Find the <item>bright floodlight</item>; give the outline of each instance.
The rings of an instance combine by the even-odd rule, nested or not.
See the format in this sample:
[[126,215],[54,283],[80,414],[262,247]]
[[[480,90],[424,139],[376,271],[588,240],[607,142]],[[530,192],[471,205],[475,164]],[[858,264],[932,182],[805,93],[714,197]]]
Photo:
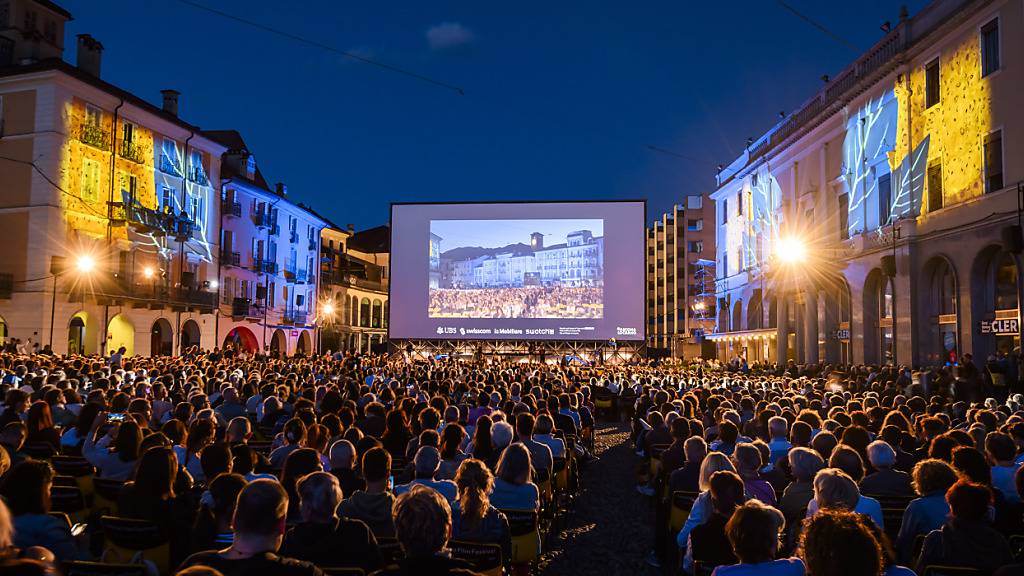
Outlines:
[[214,290],[218,289],[219,285],[219,284],[218,280],[214,279],[209,281],[209,288]]
[[333,303],[327,302],[322,306],[322,310],[325,315],[330,316],[334,315],[335,309]]
[[801,239],[794,237],[787,237],[778,239],[776,250],[776,255],[782,262],[791,264],[803,262],[806,258],[807,254],[807,247]]
[[148,266],[144,268],[143,273],[144,277],[148,279],[152,278],[155,274],[155,270],[151,267]]
[[95,260],[91,256],[87,255],[82,255],[77,259],[76,263],[76,267],[79,272],[84,273],[89,273],[94,269],[95,265]]

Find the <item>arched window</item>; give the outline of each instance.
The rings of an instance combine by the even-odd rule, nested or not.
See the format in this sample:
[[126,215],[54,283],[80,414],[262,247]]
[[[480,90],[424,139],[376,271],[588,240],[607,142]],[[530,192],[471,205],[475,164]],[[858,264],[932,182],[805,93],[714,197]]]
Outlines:
[[879,334],[880,356],[886,364],[893,362],[893,346],[894,344],[893,333],[894,316],[893,318],[894,304],[893,283],[891,278],[883,275],[880,279],[879,286],[880,290],[879,295]]
[[385,300],[384,302],[383,323],[383,328],[388,328],[389,316],[389,301]]
[[372,305],[372,328],[381,328],[382,324],[383,306],[381,300],[375,299]]
[[995,269],[995,291],[994,298],[996,310],[1012,310],[1018,308],[1017,299],[1017,269],[1012,255],[1008,252],[1002,252],[998,257]]
[[955,281],[952,269],[944,260],[936,272],[935,282],[937,309],[938,313],[944,315],[956,313],[956,294]]
[[370,327],[371,307],[371,301],[367,298],[362,298],[360,302],[359,311],[359,326],[364,327]]

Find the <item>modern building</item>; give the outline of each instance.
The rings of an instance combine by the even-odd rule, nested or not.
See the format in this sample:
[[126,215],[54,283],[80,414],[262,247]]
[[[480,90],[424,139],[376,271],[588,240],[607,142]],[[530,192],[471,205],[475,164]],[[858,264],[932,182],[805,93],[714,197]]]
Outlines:
[[129,354],[171,354],[193,345],[209,346],[216,340],[215,327],[219,208],[214,192],[219,180],[222,146],[199,133],[198,129],[178,116],[178,92],[165,90],[161,108],[100,78],[102,44],[88,35],[77,36],[77,67],[62,61],[64,24],[72,16],[52,2],[39,0],[11,0],[0,3],[0,225],[5,234],[0,247],[0,314],[4,335],[51,347],[58,353],[101,353],[124,346]]
[[389,309],[388,301],[390,230],[389,226],[381,226],[358,232],[350,224],[345,230],[332,225],[323,229],[321,243],[320,293],[322,301],[331,303],[335,313],[326,317],[322,333],[322,349],[359,353],[375,350],[381,351],[386,347]]
[[717,237],[716,340],[720,358],[777,361],[934,365],[956,360],[969,351],[981,362],[989,355],[1019,347],[1021,270],[1020,187],[1024,164],[1011,161],[1024,155],[1024,109],[1020,105],[1020,88],[1024,83],[1024,5],[1012,0],[935,0],[911,18],[906,13],[877,44],[832,78],[793,113],[788,114],[719,174],[715,194]]
[[204,136],[224,146],[220,192],[221,221],[220,256],[220,294],[217,341],[226,346],[233,345],[252,351],[269,351],[276,354],[312,353],[315,349],[318,320],[318,279],[321,231],[329,224],[310,209],[289,199],[286,185],[278,183],[271,189],[260,170],[255,157],[237,130],[205,131]]
[[687,196],[684,204],[676,205],[647,227],[647,286],[648,348],[651,352],[676,357],[701,357],[704,334],[714,331],[714,272],[715,234],[712,226],[714,205],[699,195]]

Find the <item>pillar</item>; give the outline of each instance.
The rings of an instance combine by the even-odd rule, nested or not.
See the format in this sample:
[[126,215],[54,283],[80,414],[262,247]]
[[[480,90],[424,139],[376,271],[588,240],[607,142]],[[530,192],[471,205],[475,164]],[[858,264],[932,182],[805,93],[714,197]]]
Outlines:
[[774,359],[777,364],[785,364],[788,353],[788,311],[789,301],[783,294],[783,297],[777,297],[776,312],[776,319],[777,329],[775,343],[776,341]]
[[812,288],[804,294],[803,318],[804,334],[804,351],[802,358],[804,362],[813,364],[819,362],[819,346],[818,348],[819,334],[818,296],[816,288]]

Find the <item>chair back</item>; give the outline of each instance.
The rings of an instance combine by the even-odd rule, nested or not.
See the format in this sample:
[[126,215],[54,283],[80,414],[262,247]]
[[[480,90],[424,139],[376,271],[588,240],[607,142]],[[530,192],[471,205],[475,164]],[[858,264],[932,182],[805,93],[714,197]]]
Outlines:
[[119,564],[98,562],[80,561],[63,561],[64,571],[65,576],[148,576],[145,565],[139,564]]
[[404,557],[404,553],[398,540],[394,537],[387,537],[377,536],[378,548],[381,560],[381,566],[388,566],[398,563]]
[[84,496],[77,484],[74,484],[74,479],[70,479],[74,485],[70,486],[64,485],[52,485],[50,491],[51,510],[55,512],[63,513],[70,517],[73,517],[74,522],[84,522],[88,515],[88,512]]
[[699,492],[681,491],[674,491],[671,496],[669,518],[669,525],[670,529],[673,534],[678,533],[685,523],[697,497],[699,496]]
[[129,563],[141,560],[152,562],[157,568],[160,574],[168,574],[170,570],[170,552],[169,539],[156,524],[141,520],[102,515],[100,522],[105,539],[104,559],[111,559]]
[[475,571],[490,576],[501,576],[503,568],[502,550],[500,544],[490,543],[483,543],[453,540],[449,542],[448,546],[453,557],[468,562],[473,565]]
[[537,511],[531,510],[501,509],[501,512],[505,515],[509,525],[512,543],[512,556],[509,561],[514,564],[527,564],[532,562],[540,556],[540,541],[539,520]]
[[27,444],[22,448],[22,452],[31,458],[38,460],[49,460],[57,453],[51,443],[45,442],[32,442]]
[[932,565],[926,568],[922,576],[984,576],[986,573],[980,569],[968,567]]
[[125,481],[95,477],[92,482],[94,494],[92,510],[107,514],[116,514],[118,509],[118,503],[121,492],[125,484]]

